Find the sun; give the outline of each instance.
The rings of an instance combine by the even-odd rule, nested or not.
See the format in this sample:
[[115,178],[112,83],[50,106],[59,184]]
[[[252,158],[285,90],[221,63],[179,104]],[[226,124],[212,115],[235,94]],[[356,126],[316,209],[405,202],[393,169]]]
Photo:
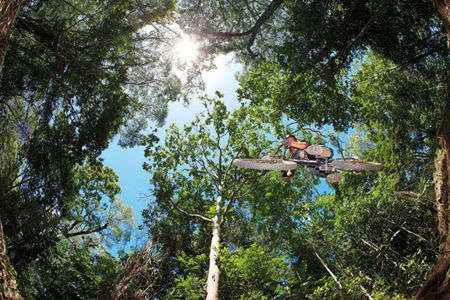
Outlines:
[[192,62],[198,57],[199,53],[199,44],[194,40],[190,37],[186,35],[184,35],[175,43],[174,47],[174,51],[177,59],[184,61],[185,63],[189,63]]

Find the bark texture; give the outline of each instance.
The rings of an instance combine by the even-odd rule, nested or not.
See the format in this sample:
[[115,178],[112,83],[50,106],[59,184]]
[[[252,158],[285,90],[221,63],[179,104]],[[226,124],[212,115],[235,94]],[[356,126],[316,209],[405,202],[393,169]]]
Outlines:
[[450,47],[450,16],[449,14],[450,0],[433,0],[433,2],[440,15],[442,19],[444,28],[446,32],[447,40],[447,45],[449,49]]
[[16,287],[15,272],[8,259],[6,251],[5,239],[3,234],[3,230],[1,220],[0,221],[0,284],[1,288],[0,293],[0,300],[7,299],[22,299]]
[[[450,66],[447,67],[447,82],[446,105],[444,109],[437,137],[437,147],[435,155],[435,166],[434,177],[436,201],[436,205],[438,216],[438,223],[441,239],[440,254],[438,259],[430,274],[429,278],[418,292],[414,299],[449,299],[450,295],[450,249],[449,218],[450,214],[449,203],[450,175]],[[449,0],[434,0],[433,2],[441,16],[448,40],[447,44],[450,46],[450,29]]]
[[450,246],[449,223],[449,218],[450,212],[449,207],[450,167],[450,119],[449,87],[447,89],[447,104],[442,119],[438,137],[438,148],[435,155],[435,170],[434,177],[439,229],[441,236],[441,252],[437,262],[432,270],[429,278],[424,284],[417,294],[415,299],[447,299],[450,294],[449,270],[450,264]]
[[[4,59],[9,43],[11,31],[16,17],[20,9],[23,0],[0,0],[0,73],[1,75]],[[15,274],[13,267],[11,265],[7,256],[5,239],[1,219],[0,221],[0,284],[1,288],[0,293],[0,299],[22,299],[18,292],[16,287]]]
[[[129,257],[128,258],[119,277],[111,291],[108,299],[114,300],[127,299],[143,299],[148,298],[146,291],[153,288],[157,281],[152,279],[157,276],[158,269],[154,265],[154,258],[153,256],[154,246],[159,237],[156,237],[149,242],[145,247],[134,255]],[[148,281],[148,285],[144,289],[134,286],[132,281],[140,275],[146,277]]]
[[9,43],[11,31],[16,17],[20,9],[23,0],[0,0],[0,75],[1,73],[4,59]]

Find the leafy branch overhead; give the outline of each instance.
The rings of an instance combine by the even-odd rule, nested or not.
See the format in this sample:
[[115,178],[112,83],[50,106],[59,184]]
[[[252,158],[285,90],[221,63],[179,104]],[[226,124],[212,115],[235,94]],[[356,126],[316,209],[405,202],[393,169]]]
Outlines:
[[[0,4],[0,285],[0,298],[61,299],[147,298],[152,299],[329,299],[448,299],[449,289],[449,215],[450,116],[448,69],[449,19],[447,0],[380,1],[342,0],[318,1],[249,0],[20,1],[6,0]],[[234,157],[258,158],[271,153],[288,132],[303,140],[333,147],[337,156],[352,156],[384,164],[381,173],[344,173],[342,182],[331,187],[299,167],[294,180],[283,182],[278,171],[253,171],[233,167]],[[150,178],[150,195],[140,228],[148,242],[138,247],[132,208],[125,204],[128,187],[101,156],[114,142],[124,147],[145,146],[145,168]],[[200,97],[208,80],[202,81],[223,53],[242,65],[236,97],[241,107],[231,112],[218,91],[214,97]],[[166,119],[171,101],[202,103],[202,112],[183,126],[167,126],[167,133],[157,132]],[[125,251],[117,250],[130,239],[134,242]]]

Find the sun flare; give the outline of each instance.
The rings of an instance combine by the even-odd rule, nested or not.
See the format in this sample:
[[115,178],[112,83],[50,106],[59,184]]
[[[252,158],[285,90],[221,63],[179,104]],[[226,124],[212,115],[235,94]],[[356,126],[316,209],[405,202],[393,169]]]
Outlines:
[[187,63],[194,61],[198,56],[199,54],[199,44],[194,40],[188,36],[183,36],[175,45],[174,50],[176,57],[181,60]]

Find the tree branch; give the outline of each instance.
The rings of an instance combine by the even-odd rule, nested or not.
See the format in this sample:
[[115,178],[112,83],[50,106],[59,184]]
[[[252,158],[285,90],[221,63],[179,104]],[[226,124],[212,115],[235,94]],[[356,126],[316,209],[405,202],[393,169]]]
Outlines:
[[[242,151],[242,147],[240,147],[237,153],[233,158],[228,165],[224,173],[224,177],[225,179],[227,175],[233,164],[234,159],[238,158],[240,154]],[[230,142],[231,138],[229,138],[227,145],[225,148],[228,148],[228,146]]]
[[45,42],[47,45],[56,40],[57,36],[52,32],[42,26],[34,20],[28,20],[19,17],[17,20],[16,25],[18,28],[23,29],[33,34],[39,38],[41,42]]
[[214,180],[219,180],[218,176],[217,175],[213,170],[209,170],[207,167],[206,163],[201,159],[199,159],[193,158],[193,160],[200,164],[208,175],[212,178],[215,184],[216,184],[216,181]]
[[396,224],[394,221],[390,220],[387,218],[382,217],[384,220],[394,225],[399,227],[399,228],[404,230],[412,235],[416,236],[418,238],[423,240],[427,242],[429,242],[429,240],[422,236],[410,230],[409,230],[403,226]]
[[66,233],[67,233],[74,229],[76,225],[77,225],[81,222],[77,221],[74,221],[66,231],[65,229]]
[[208,222],[212,222],[213,221],[209,218],[203,216],[199,214],[193,214],[189,213],[178,207],[172,202],[173,205],[175,209],[184,214],[190,217],[194,217],[199,218],[203,220]]
[[234,200],[236,198],[232,197],[234,198],[231,198],[228,202],[223,214],[222,215],[220,223],[221,225],[224,222],[226,214],[228,213],[229,208],[231,204]]
[[322,265],[327,271],[331,276],[336,283],[337,283],[338,287],[342,290],[343,288],[336,275],[330,270],[326,264],[315,250],[314,249],[314,253]]
[[90,230],[86,230],[73,233],[63,233],[64,237],[68,238],[71,237],[88,234],[94,233],[102,231],[108,227],[109,225],[110,224],[106,223],[104,225]]
[[82,15],[85,14],[85,13],[80,10],[71,3],[70,2],[65,0],[60,0],[63,2],[67,5],[71,7],[76,11]]
[[[239,187],[235,190],[233,190],[232,195],[231,193],[230,199],[221,217],[220,224],[221,224],[224,222],[226,214],[228,213],[229,208],[234,200],[235,200],[235,194],[241,190],[244,185],[245,185],[246,181],[244,180]],[[262,176],[266,174],[266,171],[264,171],[260,174],[255,176],[248,180],[248,181],[255,180]]]
[[272,17],[276,10],[280,7],[284,0],[273,0],[266,9],[257,20],[255,24],[248,30],[244,32],[238,32],[240,33],[232,32],[221,32],[206,30],[201,30],[198,32],[190,32],[195,33],[202,35],[208,35],[223,39],[230,39],[236,37],[240,37],[244,36],[251,35],[247,45],[247,50],[251,56],[255,56],[251,49],[252,46],[256,38],[256,36],[265,22]]
[[376,12],[369,20],[352,42],[348,44],[343,53],[344,54],[339,56],[342,58],[341,63],[333,68],[333,72],[336,72],[341,69],[344,64],[345,64],[350,53],[353,47],[357,44],[358,44],[361,39],[375,22],[376,22],[379,17],[388,5],[390,1],[391,0],[384,0],[383,4],[381,6]]

